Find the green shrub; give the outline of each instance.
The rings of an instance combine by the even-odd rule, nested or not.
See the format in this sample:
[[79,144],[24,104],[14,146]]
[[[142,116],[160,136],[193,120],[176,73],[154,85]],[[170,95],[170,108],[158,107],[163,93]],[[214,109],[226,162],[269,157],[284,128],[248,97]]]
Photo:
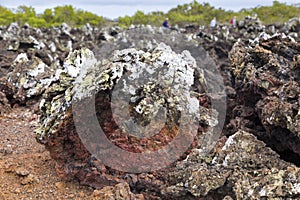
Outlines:
[[65,6],[58,6],[52,9],[46,9],[43,14],[37,15],[34,8],[25,6],[19,6],[17,10],[14,12],[4,7],[0,6],[0,25],[7,25],[13,22],[17,22],[21,25],[27,23],[31,26],[36,27],[45,27],[58,26],[65,22],[69,25],[73,27],[78,27],[89,23],[94,26],[100,26],[106,23],[103,17],[97,15],[90,12],[76,9],[70,5]]
[[[184,26],[188,24],[207,25],[213,17],[216,17],[219,23],[228,23],[233,16],[237,16],[237,20],[242,20],[246,16],[256,13],[260,19],[265,24],[278,23],[282,23],[293,17],[300,17],[300,8],[295,6],[288,5],[274,1],[272,6],[265,6],[248,9],[243,9],[238,12],[216,8],[207,3],[201,4],[194,0],[191,3],[180,5],[170,10],[166,13],[157,11],[145,14],[144,12],[138,11],[132,16],[118,17],[118,25],[124,28],[129,26],[132,24],[148,24],[156,26],[160,26],[166,17],[168,17],[171,26],[177,25]],[[0,25],[7,25],[13,22],[18,22],[21,26],[25,23],[35,27],[48,27],[61,25],[64,22],[73,27],[78,27],[89,23],[94,26],[102,26],[109,22],[104,19],[104,18],[90,12],[77,9],[70,5],[63,6],[58,6],[52,9],[47,9],[41,14],[37,15],[33,7],[19,6],[17,10],[13,11],[4,7],[0,6]]]
[[171,26],[176,24],[180,26],[184,26],[188,24],[208,25],[210,21],[213,17],[216,17],[219,23],[228,23],[233,16],[237,16],[237,20],[242,20],[248,15],[252,16],[256,13],[260,19],[264,24],[282,23],[293,17],[300,17],[300,8],[295,6],[287,5],[284,3],[279,3],[278,1],[274,1],[272,6],[266,6],[258,7],[250,9],[243,9],[238,12],[231,11],[213,7],[209,3],[205,3],[201,4],[194,0],[188,4],[178,5],[177,7],[170,10],[166,13],[159,12],[152,12],[145,14],[140,11],[136,13],[131,17],[127,16],[123,17],[119,17],[119,25],[123,27],[127,27],[131,24],[144,24],[159,25],[163,22],[164,18],[168,17],[170,22]]

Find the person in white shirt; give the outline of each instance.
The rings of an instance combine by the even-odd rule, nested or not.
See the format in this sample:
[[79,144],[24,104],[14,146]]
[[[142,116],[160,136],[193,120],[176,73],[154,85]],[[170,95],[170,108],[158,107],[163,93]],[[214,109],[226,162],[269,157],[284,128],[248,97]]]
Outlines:
[[210,24],[210,28],[211,26],[212,28],[216,26],[216,17],[215,17],[211,20]]

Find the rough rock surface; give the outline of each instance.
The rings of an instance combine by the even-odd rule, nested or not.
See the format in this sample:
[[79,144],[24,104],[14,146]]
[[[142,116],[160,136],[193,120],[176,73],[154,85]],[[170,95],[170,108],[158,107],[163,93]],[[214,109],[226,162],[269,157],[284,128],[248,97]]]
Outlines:
[[[170,49],[163,45],[149,52],[140,51],[129,49],[118,51],[108,60],[104,60],[100,65],[88,50],[76,51],[68,57],[59,76],[58,82],[51,86],[45,94],[45,100],[41,106],[44,111],[42,118],[42,126],[38,134],[38,139],[45,144],[54,159],[58,161],[57,169],[63,178],[75,178],[80,180],[82,184],[86,184],[101,188],[110,185],[128,181],[133,192],[143,194],[146,199],[164,198],[175,199],[197,199],[201,198],[228,199],[295,198],[299,198],[299,169],[294,165],[281,160],[278,154],[265,145],[262,141],[257,140],[254,134],[263,139],[269,135],[268,126],[272,128],[272,124],[258,126],[262,131],[256,132],[247,122],[263,116],[262,108],[255,109],[241,103],[246,102],[252,105],[262,105],[260,98],[278,94],[268,87],[264,92],[266,85],[262,80],[270,80],[259,78],[257,90],[250,91],[243,89],[243,85],[247,85],[252,74],[247,70],[265,67],[275,63],[272,56],[271,50],[261,50],[263,44],[273,48],[272,41],[281,40],[290,45],[291,49],[298,48],[296,43],[289,38],[283,38],[279,35],[268,39],[266,35],[262,35],[260,39],[254,40],[253,47],[247,47],[243,44],[237,43],[230,54],[234,69],[236,95],[241,100],[237,102],[236,109],[232,111],[232,115],[236,117],[228,126],[240,117],[245,117],[244,125],[234,127],[231,131],[242,129],[252,132],[250,133],[240,131],[229,137],[218,140],[218,144],[211,154],[203,155],[203,150],[196,141],[186,159],[178,162],[168,168],[149,173],[132,174],[115,170],[104,165],[89,153],[82,144],[75,129],[70,106],[73,100],[81,100],[95,93],[96,109],[99,122],[112,142],[129,151],[140,152],[147,148],[153,150],[160,147],[155,140],[147,144],[142,145],[143,142],[135,140],[131,137],[125,136],[118,129],[109,112],[114,94],[109,92],[121,82],[123,86],[118,91],[118,95],[122,96],[122,90],[126,90],[136,99],[135,95],[143,95],[139,102],[132,101],[132,115],[142,123],[148,124],[148,114],[155,111],[146,103],[152,101],[151,106],[162,103],[169,106],[171,117],[167,124],[176,126],[176,110],[189,110],[189,105],[178,105],[173,96],[167,96],[168,101],[162,100],[163,91],[150,78],[150,83],[138,90],[134,85],[126,84],[128,79],[120,79],[127,71],[133,79],[143,74],[146,78],[148,73],[155,73],[156,61],[166,63],[174,67],[177,62],[175,54],[171,55]],[[288,57],[280,60],[285,68],[298,66],[297,61],[293,54],[283,54]],[[181,78],[179,73],[176,77],[190,87],[193,83],[194,78],[187,79],[194,66],[185,72],[181,69],[185,75]],[[184,66],[193,66],[194,61],[187,53],[182,53],[180,63],[188,63]],[[202,114],[200,130],[211,124],[213,119],[209,119]],[[247,97],[245,92],[252,94],[260,94],[259,98],[245,101]],[[256,66],[255,59],[259,54],[263,58],[267,55],[266,59],[257,59],[260,65]],[[285,80],[295,79],[292,86],[296,84],[297,76],[291,75]],[[183,102],[191,102],[187,96],[181,95]],[[176,86],[180,92],[182,86],[177,86],[177,80],[172,78]],[[85,62],[97,67],[85,68]],[[206,87],[202,86],[199,94],[206,91]],[[297,126],[292,126],[291,131],[297,132]],[[160,142],[168,142],[168,140],[161,137]],[[137,64],[141,62],[152,63],[148,65]],[[266,86],[276,87],[275,82]],[[173,58],[167,62],[161,58]],[[162,84],[170,79],[161,79]],[[130,138],[134,145],[126,142]],[[78,93],[73,96],[72,88]],[[167,77],[168,71],[161,71]],[[168,52],[169,56],[164,56],[164,52]],[[285,76],[289,75],[289,71],[285,71]],[[249,59],[249,66],[246,61],[242,59]],[[248,79],[242,78],[244,73]],[[163,130],[163,134],[171,132]],[[293,148],[288,144],[285,148]],[[140,71],[134,68],[140,66]],[[292,73],[299,73],[295,69]],[[198,74],[198,79],[203,76]],[[245,70],[240,68],[247,66]],[[296,92],[288,94],[300,94]],[[149,98],[149,92],[153,99]],[[241,108],[243,112],[236,110]],[[284,141],[280,145],[285,146]],[[276,53],[281,52],[278,48]],[[290,59],[289,62],[283,59]],[[274,65],[280,68],[281,65]],[[119,118],[124,119],[120,114]],[[156,93],[157,88],[160,92]]]
[[[37,137],[40,142],[45,144],[51,155],[58,162],[57,169],[62,178],[69,179],[77,178],[81,183],[91,185],[95,187],[103,187],[125,181],[129,177],[136,176],[121,171],[117,171],[106,166],[89,153],[79,137],[74,122],[73,115],[78,113],[88,119],[85,123],[90,123],[88,128],[93,129],[92,116],[93,108],[88,108],[91,103],[80,105],[94,94],[96,112],[99,122],[108,138],[116,145],[128,151],[140,153],[146,150],[154,151],[167,144],[175,137],[182,128],[178,127],[188,123],[189,117],[197,122],[192,128],[195,138],[190,141],[192,146],[200,148],[210,148],[210,141],[202,143],[207,134],[213,134],[213,132],[205,133],[206,127],[215,127],[218,122],[214,109],[210,109],[209,97],[205,94],[206,88],[204,76],[201,71],[194,73],[197,66],[195,61],[187,51],[177,54],[169,47],[162,43],[155,48],[146,52],[141,50],[127,49],[115,52],[110,59],[99,62],[93,57],[93,53],[87,49],[76,51],[67,58],[64,65],[64,69],[60,71],[59,78],[45,91],[41,106],[43,113],[41,117],[42,126],[37,132]],[[156,196],[159,192],[159,187],[163,182],[167,173],[162,170],[161,172],[141,173],[135,178],[130,178],[130,183],[143,192],[151,187]],[[136,120],[144,126],[152,122],[152,115],[161,112],[160,107],[168,108],[163,115],[169,116],[165,119],[158,119],[154,125],[152,123],[153,131],[142,129],[132,130],[130,124],[134,122],[130,118]],[[166,163],[174,162],[175,160],[168,161],[168,157],[159,154],[147,161],[158,168]],[[131,104],[129,116],[122,116],[121,108],[123,104]],[[181,140],[175,143],[177,149],[183,153],[189,148],[183,146],[184,141]],[[122,159],[143,166],[149,163],[138,163],[134,157],[124,157],[117,155]],[[102,142],[94,137],[89,141],[94,149]],[[139,137],[141,133],[146,134],[147,138],[130,136],[135,130]],[[114,104],[121,107],[117,108],[113,118],[111,108]],[[84,128],[85,138],[89,138],[88,130]],[[117,98],[117,102],[112,100],[114,95],[125,98]],[[184,135],[192,134],[186,130],[191,127],[186,127]],[[76,102],[80,102],[79,108],[75,111]],[[121,120],[124,125],[117,124],[116,120]],[[126,100],[126,94],[131,94],[130,98]],[[156,161],[160,158],[164,163]],[[159,120],[164,120],[164,125]],[[192,87],[196,81],[196,87]],[[87,115],[81,114],[85,111]],[[181,117],[185,117],[183,122]]]
[[297,18],[293,18],[289,20],[289,21],[284,24],[283,29],[284,30],[286,34],[288,34],[292,36],[295,36],[295,38],[299,39],[300,29],[300,19],[299,17]]
[[[96,199],[108,198],[165,199],[300,199],[300,186],[299,169],[293,164],[300,165],[299,134],[299,22],[298,18],[291,19],[284,25],[272,25],[264,27],[256,17],[248,17],[235,28],[221,25],[215,29],[191,27],[174,31],[147,26],[132,26],[128,31],[123,31],[117,27],[98,30],[88,25],[79,29],[73,29],[64,24],[60,27],[48,29],[39,29],[13,24],[0,30],[0,114],[11,111],[12,107],[20,105],[34,105],[41,108],[41,126],[38,131],[38,141],[45,144],[56,163],[56,172],[65,180],[78,180],[83,184],[98,188],[93,194]],[[193,111],[199,104],[200,116],[192,112],[187,112],[200,121],[196,139],[184,154],[175,162],[166,168],[146,173],[127,173],[104,165],[83,144],[74,126],[74,98],[84,98],[95,93],[97,119],[111,142],[130,152],[140,153],[146,150],[155,151],[172,140],[178,131],[178,121],[182,110]],[[136,84],[123,84],[128,81],[123,75],[144,76],[157,70],[151,63],[157,63],[165,52],[166,68],[159,73],[176,72],[173,80],[178,90],[165,90],[160,86],[168,83],[168,78],[150,82],[144,86],[135,88]],[[222,120],[225,113],[212,112],[211,105],[223,103],[221,95],[211,95],[209,86],[218,94],[224,90],[223,79],[227,95],[227,105],[228,109],[222,138],[214,137],[216,147],[207,152],[203,150],[203,137],[209,128]],[[133,129],[126,125],[139,122],[142,127],[151,124],[151,113],[165,113],[157,108],[163,105],[168,105],[168,127],[150,140],[145,139],[164,124],[159,123],[151,130]],[[15,175],[21,184],[20,188],[38,184],[36,177],[21,168],[16,168]],[[119,112],[120,107],[113,107],[123,102],[130,104],[129,115]],[[8,138],[3,144],[10,143],[0,151],[9,156],[13,150]],[[173,51],[164,48],[153,50],[162,42],[170,46]],[[176,64],[185,62],[188,67],[183,70]],[[65,182],[58,182],[53,187],[62,188]],[[80,113],[89,114],[89,104]],[[124,121],[123,132],[119,131],[119,123]],[[145,70],[134,70],[134,66],[143,66]],[[185,103],[181,104],[175,97],[179,95]],[[124,161],[137,162],[132,156]],[[189,87],[192,91],[189,97],[185,92]],[[82,47],[88,47],[94,54],[86,49],[78,51]],[[131,94],[130,98],[125,95],[124,89]],[[181,52],[187,48],[191,55]],[[186,85],[176,84],[184,80]],[[198,73],[193,73],[194,79],[190,76],[193,70]],[[269,36],[278,32],[286,33]],[[18,189],[17,196],[23,192]],[[67,196],[72,199],[72,192]],[[74,91],[79,92],[74,97]],[[130,117],[137,120],[130,121]],[[220,70],[222,77],[218,75]]]
[[133,194],[130,190],[130,188],[128,184],[126,183],[120,183],[116,185],[112,187],[113,186],[107,186],[100,190],[95,190],[93,194],[93,200],[98,200],[96,199],[103,200],[144,200],[144,199],[143,195],[139,194],[140,195]]
[[299,58],[300,52],[300,44],[293,39],[282,34],[278,34],[271,36],[262,33],[251,46],[247,47],[241,42],[236,43],[230,53],[230,59],[232,63],[235,79],[235,86],[238,104],[234,109],[234,115],[229,125],[233,130],[242,129],[249,131],[256,135],[277,151],[287,160],[294,160],[295,163],[299,164],[299,159],[300,151],[299,147],[300,137],[300,116],[299,111],[300,95],[300,81],[299,77],[300,73],[300,62]]
[[[108,37],[114,38],[111,34],[118,34],[117,30],[100,30],[92,27],[88,24],[80,28],[71,28],[64,24],[59,27],[55,27],[47,29],[41,29],[33,28],[28,25],[21,27],[16,23],[12,23],[7,27],[3,27],[0,31],[0,81],[1,96],[0,98],[1,112],[7,111],[6,107],[12,107],[17,104],[20,105],[31,105],[39,102],[40,98],[47,87],[54,77],[57,69],[62,68],[61,65],[69,52],[75,49],[86,47],[93,49],[102,42],[105,38],[98,37],[98,34],[104,34]],[[5,98],[9,102],[7,105]]]
[[169,185],[164,191],[164,193],[176,194],[183,199],[189,193],[197,197],[205,197],[215,199],[229,198],[236,199],[271,199],[275,198],[284,199],[296,199],[300,197],[300,189],[299,185],[300,175],[300,170],[295,166],[280,160],[279,155],[269,148],[261,141],[257,140],[255,136],[246,132],[240,131],[228,138],[226,142],[216,152],[216,154],[211,156],[211,159],[200,157],[197,151],[192,152],[187,160],[177,164],[176,169],[170,173]]
[[13,96],[13,92],[10,86],[5,79],[0,79],[0,115],[1,115],[6,112],[10,111],[11,109],[10,103],[7,97],[8,96]]

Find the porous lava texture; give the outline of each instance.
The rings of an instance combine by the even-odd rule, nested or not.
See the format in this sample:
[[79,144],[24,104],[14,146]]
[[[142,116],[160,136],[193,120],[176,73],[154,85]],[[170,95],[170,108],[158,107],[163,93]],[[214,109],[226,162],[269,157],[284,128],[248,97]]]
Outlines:
[[[36,132],[37,141],[45,146],[56,163],[56,171],[63,180],[76,180],[95,189],[93,199],[300,199],[300,176],[299,93],[300,62],[299,31],[299,18],[294,18],[281,25],[262,25],[257,17],[247,17],[235,26],[220,25],[215,28],[191,26],[176,31],[141,25],[132,26],[126,31],[116,27],[100,29],[87,25],[81,28],[71,28],[66,25],[44,29],[33,28],[26,24],[21,27],[14,23],[0,30],[0,120],[5,119],[2,130],[7,139],[3,139],[4,155],[12,151],[10,140],[22,149],[31,148],[35,144],[25,147],[21,139],[15,140],[14,129],[26,122],[24,118],[20,124],[5,127],[8,112],[19,112],[18,106],[26,106],[39,115],[40,126]],[[39,192],[44,183],[35,182]],[[36,163],[44,163],[45,157]],[[55,186],[62,187],[62,181]],[[25,174],[18,170],[17,174]],[[226,89],[227,101],[224,94]]]
[[[37,132],[37,140],[44,144],[52,156],[57,162],[57,170],[63,179],[78,179],[81,183],[86,184],[99,188],[121,182],[128,181],[135,190],[140,191],[150,198],[151,195],[160,196],[160,188],[167,180],[168,172],[172,171],[172,164],[178,160],[184,159],[191,149],[198,148],[207,153],[212,147],[216,133],[211,129],[218,125],[218,113],[211,105],[211,99],[207,92],[206,80],[202,71],[198,69],[195,60],[188,51],[184,51],[180,54],[175,53],[169,46],[162,43],[147,52],[131,48],[117,51],[107,60],[97,61],[91,51],[87,49],[76,51],[69,55],[64,64],[64,68],[56,72],[56,77],[46,90],[40,105],[43,112],[41,119],[41,126]],[[112,143],[122,149],[132,153],[127,156],[120,153],[113,148],[109,149],[103,142],[107,138]],[[146,159],[136,157],[140,152],[158,152]],[[158,150],[169,145],[173,147],[166,153]],[[94,128],[100,125],[105,134],[103,138],[100,133],[100,129]],[[105,157],[101,157],[101,151],[110,151]],[[128,168],[125,163],[132,163],[133,168]],[[153,172],[146,172],[149,168]],[[160,170],[155,170],[163,167],[167,167]],[[114,159],[117,162],[109,162]],[[106,166],[108,162],[111,166]],[[169,144],[172,140],[176,141]]]
[[230,53],[229,58],[231,61],[235,78],[235,86],[238,105],[233,109],[235,117],[231,119],[231,123],[228,126],[232,127],[234,132],[238,129],[246,130],[256,135],[279,153],[284,159],[295,162],[299,166],[300,144],[300,111],[299,113],[300,93],[300,44],[293,39],[282,34],[278,34],[271,36],[262,33],[250,46],[246,46],[241,42],[236,43]]

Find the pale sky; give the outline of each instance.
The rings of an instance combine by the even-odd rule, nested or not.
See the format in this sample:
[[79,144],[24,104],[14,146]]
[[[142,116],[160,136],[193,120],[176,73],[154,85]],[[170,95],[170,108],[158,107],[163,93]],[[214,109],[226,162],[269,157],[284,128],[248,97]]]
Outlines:
[[[132,16],[138,9],[146,13],[153,11],[161,11],[166,12],[172,8],[174,8],[178,5],[192,2],[192,0],[126,0],[72,0],[51,0],[47,1],[43,0],[0,0],[0,5],[5,7],[14,9],[21,5],[31,6],[34,7],[37,13],[42,13],[47,8],[53,8],[57,6],[71,5],[78,9],[86,10],[101,16],[107,17],[113,19],[118,17],[127,15]],[[223,8],[227,10],[238,11],[243,8],[252,8],[257,6],[272,5],[273,0],[216,0],[204,1],[198,0],[199,3],[208,2],[216,8]],[[300,0],[278,0],[282,3],[292,4],[296,4],[300,3]]]

